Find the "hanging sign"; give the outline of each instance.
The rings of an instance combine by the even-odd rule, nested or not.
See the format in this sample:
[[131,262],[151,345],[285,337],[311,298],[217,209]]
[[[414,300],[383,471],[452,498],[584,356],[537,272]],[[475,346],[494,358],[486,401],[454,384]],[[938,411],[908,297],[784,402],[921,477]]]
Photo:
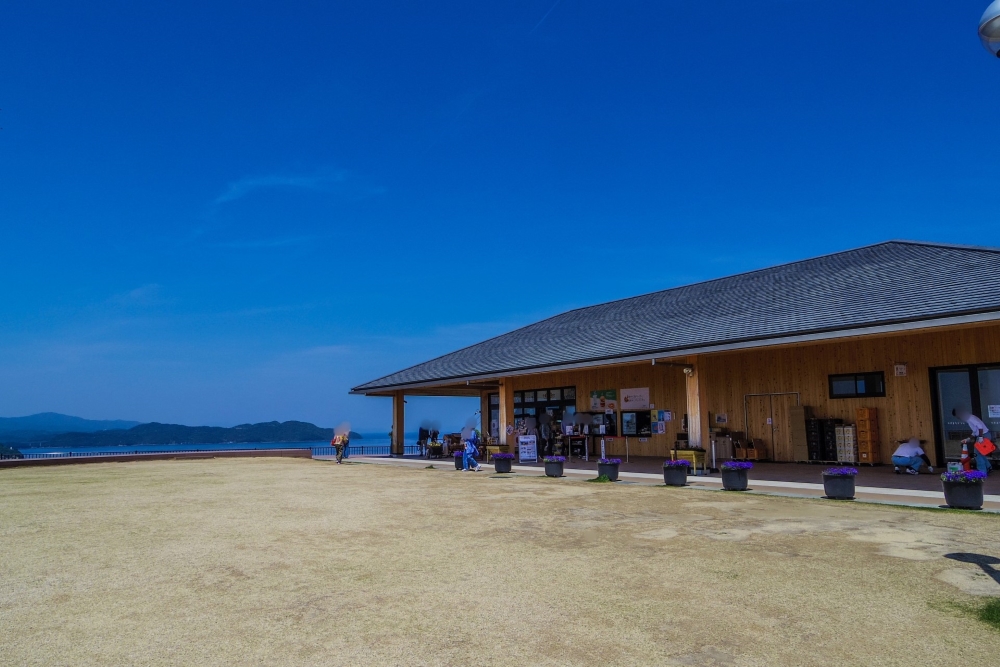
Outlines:
[[594,412],[599,412],[614,411],[617,407],[617,391],[613,389],[608,390],[599,390],[591,391],[590,396],[590,410]]
[[513,424],[508,423],[506,427],[506,433],[508,436],[513,434],[514,432],[514,428]]
[[526,436],[518,436],[519,462],[537,462],[537,443],[536,436],[532,435]]
[[649,388],[643,388],[623,389],[621,392],[621,408],[623,411],[636,410],[650,410]]

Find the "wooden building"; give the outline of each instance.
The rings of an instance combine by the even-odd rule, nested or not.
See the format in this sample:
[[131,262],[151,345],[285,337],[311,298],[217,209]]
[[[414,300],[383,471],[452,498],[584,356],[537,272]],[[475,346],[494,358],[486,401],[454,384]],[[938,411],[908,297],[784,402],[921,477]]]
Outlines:
[[[484,429],[512,447],[530,409],[531,415],[605,413],[608,426],[618,437],[605,439],[610,453],[624,453],[624,429],[637,426],[626,418],[625,390],[637,390],[639,414],[651,423],[649,430],[628,435],[630,455],[667,457],[678,439],[704,448],[715,433],[743,433],[762,442],[769,458],[778,461],[805,460],[804,419],[837,420],[857,426],[857,437],[871,439],[873,460],[887,462],[898,441],[915,436],[930,443],[926,448],[938,464],[956,456],[969,427],[951,413],[966,408],[1000,432],[1000,250],[907,242],[890,242],[572,311],[356,387],[352,393],[394,397],[394,452],[402,453],[404,395],[475,396],[481,398]],[[602,396],[618,402],[610,415],[598,404]]]

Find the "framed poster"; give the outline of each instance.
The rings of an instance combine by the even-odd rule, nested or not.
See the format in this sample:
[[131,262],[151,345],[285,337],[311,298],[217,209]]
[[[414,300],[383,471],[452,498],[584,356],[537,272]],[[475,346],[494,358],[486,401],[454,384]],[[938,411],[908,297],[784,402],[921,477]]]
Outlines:
[[563,394],[564,400],[576,400],[576,394],[575,387],[568,387],[563,389]]
[[549,392],[549,401],[562,401],[562,394],[561,389],[550,389]]
[[519,462],[537,462],[537,440],[535,435],[528,436],[518,436],[518,454]]
[[650,410],[649,387],[641,388],[623,389],[621,392],[621,410]]
[[521,403],[522,401],[522,393],[520,392],[515,392],[513,395],[513,403],[516,405]]
[[622,412],[622,434],[626,436],[632,435],[633,436],[637,434],[637,413],[633,412]]
[[543,402],[548,401],[548,394],[547,390],[537,390],[536,393],[536,402]]
[[535,403],[535,391],[527,391],[523,393],[523,399],[524,403]]
[[591,391],[590,396],[590,410],[596,412],[602,412],[608,410],[613,411],[617,409],[617,391],[613,389],[609,390],[599,390]]

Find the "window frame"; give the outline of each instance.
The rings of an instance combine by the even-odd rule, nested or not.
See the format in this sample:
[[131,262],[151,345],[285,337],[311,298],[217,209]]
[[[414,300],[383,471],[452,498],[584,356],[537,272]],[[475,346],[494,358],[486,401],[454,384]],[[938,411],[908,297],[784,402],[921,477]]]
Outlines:
[[[886,395],[885,371],[872,371],[868,372],[828,374],[828,391],[830,400],[852,399],[865,398],[884,398]],[[835,383],[849,379],[853,380],[855,390],[853,394],[841,394],[835,393],[834,388]],[[878,376],[878,384],[881,390],[874,392],[868,390],[869,381],[874,376]],[[864,381],[866,389],[864,393],[859,393],[857,390],[859,380]]]

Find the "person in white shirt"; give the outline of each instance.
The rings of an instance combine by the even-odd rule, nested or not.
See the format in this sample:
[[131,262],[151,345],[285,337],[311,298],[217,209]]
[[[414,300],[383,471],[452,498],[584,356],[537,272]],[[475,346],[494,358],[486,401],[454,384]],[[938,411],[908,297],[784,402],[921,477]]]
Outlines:
[[988,474],[992,470],[992,466],[988,458],[979,451],[975,446],[977,443],[981,443],[984,439],[992,440],[991,433],[987,425],[978,417],[965,408],[955,408],[952,412],[953,416],[966,422],[972,432],[970,440],[973,446],[973,455],[975,456],[977,469]]
[[921,447],[917,438],[913,438],[900,444],[892,456],[892,462],[895,467],[895,472],[899,472],[904,471],[908,474],[915,475],[919,474],[921,466],[924,462],[924,458],[925,453]]

